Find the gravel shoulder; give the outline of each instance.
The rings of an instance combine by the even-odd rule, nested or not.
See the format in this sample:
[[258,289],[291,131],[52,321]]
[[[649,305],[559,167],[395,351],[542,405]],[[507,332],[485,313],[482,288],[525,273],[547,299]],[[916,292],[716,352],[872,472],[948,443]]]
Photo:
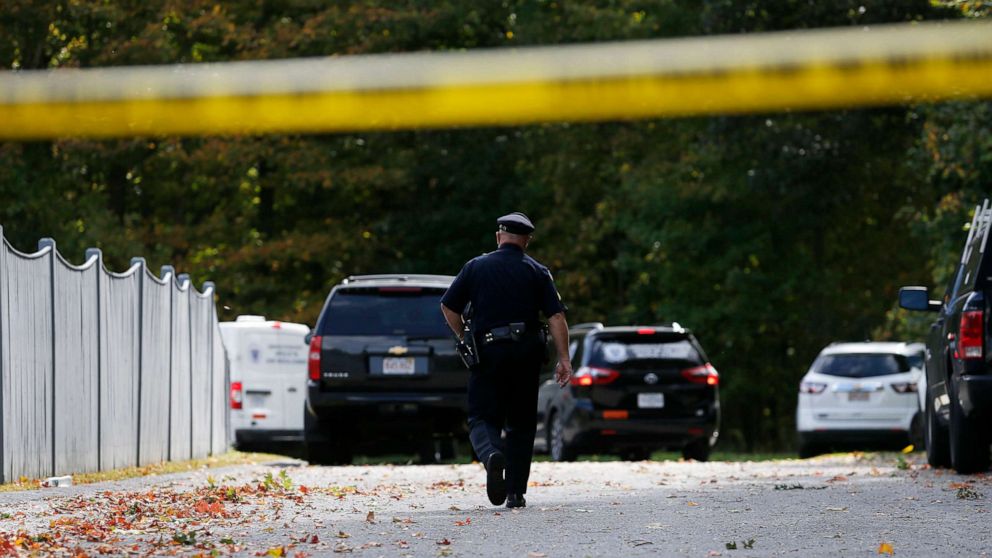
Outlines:
[[534,463],[526,509],[513,511],[491,506],[485,498],[484,473],[480,465],[311,467],[294,462],[224,468],[58,489],[0,494],[0,556],[8,554],[124,554],[145,555],[214,553],[247,556],[320,556],[336,552],[376,556],[790,556],[876,556],[890,547],[899,556],[984,556],[992,551],[988,497],[992,497],[992,478],[986,475],[961,476],[923,466],[920,456],[844,454],[805,460],[729,463],[660,462]]

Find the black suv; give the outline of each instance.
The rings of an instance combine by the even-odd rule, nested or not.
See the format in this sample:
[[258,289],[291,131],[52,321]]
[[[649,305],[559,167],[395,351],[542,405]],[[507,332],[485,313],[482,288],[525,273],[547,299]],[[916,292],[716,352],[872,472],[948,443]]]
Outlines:
[[717,439],[720,417],[719,376],[693,334],[679,325],[608,327],[595,323],[576,326],[570,331],[570,352],[575,371],[569,385],[560,389],[549,370],[542,379],[538,402],[538,427],[535,446],[548,452],[554,461],[572,461],[581,453],[615,453],[626,459],[646,459],[652,451],[660,449],[681,449],[684,458],[705,461]]
[[316,463],[348,463],[356,450],[372,453],[418,451],[422,461],[433,461],[434,457],[450,457],[454,452],[454,439],[466,437],[466,388],[468,376],[455,350],[452,335],[440,311],[440,299],[454,277],[435,275],[366,275],[349,277],[330,292],[316,325],[309,337],[308,387],[305,414],[305,440],[308,458]]
[[930,327],[925,360],[926,378],[924,435],[928,461],[931,466],[950,466],[960,473],[980,472],[990,468],[990,422],[992,418],[992,361],[989,320],[992,295],[992,256],[986,256],[989,233],[992,226],[992,209],[987,199],[982,206],[977,207],[960,262],[949,284],[942,300],[930,300],[927,287],[902,287],[899,294],[899,305],[907,309],[937,312],[937,318]]

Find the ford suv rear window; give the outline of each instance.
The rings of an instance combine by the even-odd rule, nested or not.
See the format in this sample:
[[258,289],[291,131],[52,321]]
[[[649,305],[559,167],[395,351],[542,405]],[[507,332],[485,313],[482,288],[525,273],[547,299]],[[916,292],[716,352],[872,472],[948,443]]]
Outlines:
[[401,336],[421,338],[450,337],[451,333],[440,310],[440,301],[443,291],[422,289],[382,289],[339,290],[332,298],[320,325],[320,335],[377,336]]
[[814,365],[814,371],[826,375],[851,378],[864,378],[902,373],[910,371],[910,365],[908,360],[904,355],[886,354],[837,354],[821,356]]
[[639,337],[633,338],[615,338],[595,339],[590,351],[589,365],[614,368],[636,366],[639,362],[655,363],[660,360],[686,362],[698,364],[703,362],[700,354],[689,340],[685,338],[665,339],[657,339],[652,336]]

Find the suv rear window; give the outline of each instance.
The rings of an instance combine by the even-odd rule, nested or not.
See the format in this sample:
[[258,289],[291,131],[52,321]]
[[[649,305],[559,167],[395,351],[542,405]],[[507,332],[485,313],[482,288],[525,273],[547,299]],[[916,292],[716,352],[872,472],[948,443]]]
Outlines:
[[359,290],[339,290],[331,299],[320,326],[320,335],[350,335],[425,337],[450,337],[451,333],[440,310],[440,301],[443,291],[435,290],[406,289],[393,291],[388,289],[363,289]]
[[902,373],[910,371],[910,365],[908,360],[904,355],[888,354],[838,354],[821,356],[814,365],[814,371],[826,375],[853,378],[864,378]]
[[678,338],[660,339],[655,337],[639,336],[637,337],[595,339],[590,348],[588,364],[592,366],[597,366],[613,368],[634,366],[642,362],[657,364],[657,361],[676,361],[682,363],[702,364],[702,359],[700,354],[689,340],[683,337]]

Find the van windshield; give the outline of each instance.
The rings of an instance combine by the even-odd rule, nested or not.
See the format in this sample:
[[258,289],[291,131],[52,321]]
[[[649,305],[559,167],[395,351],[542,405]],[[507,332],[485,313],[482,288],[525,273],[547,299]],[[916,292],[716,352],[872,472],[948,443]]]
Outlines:
[[908,360],[904,355],[888,354],[837,354],[821,356],[815,364],[814,371],[826,375],[851,378],[864,378],[902,373],[910,371],[910,365]]
[[364,289],[360,290],[339,290],[332,298],[320,325],[320,335],[355,335],[378,336],[434,337],[448,337],[452,335],[444,319],[440,309],[441,290],[417,289],[390,290],[386,289]]

